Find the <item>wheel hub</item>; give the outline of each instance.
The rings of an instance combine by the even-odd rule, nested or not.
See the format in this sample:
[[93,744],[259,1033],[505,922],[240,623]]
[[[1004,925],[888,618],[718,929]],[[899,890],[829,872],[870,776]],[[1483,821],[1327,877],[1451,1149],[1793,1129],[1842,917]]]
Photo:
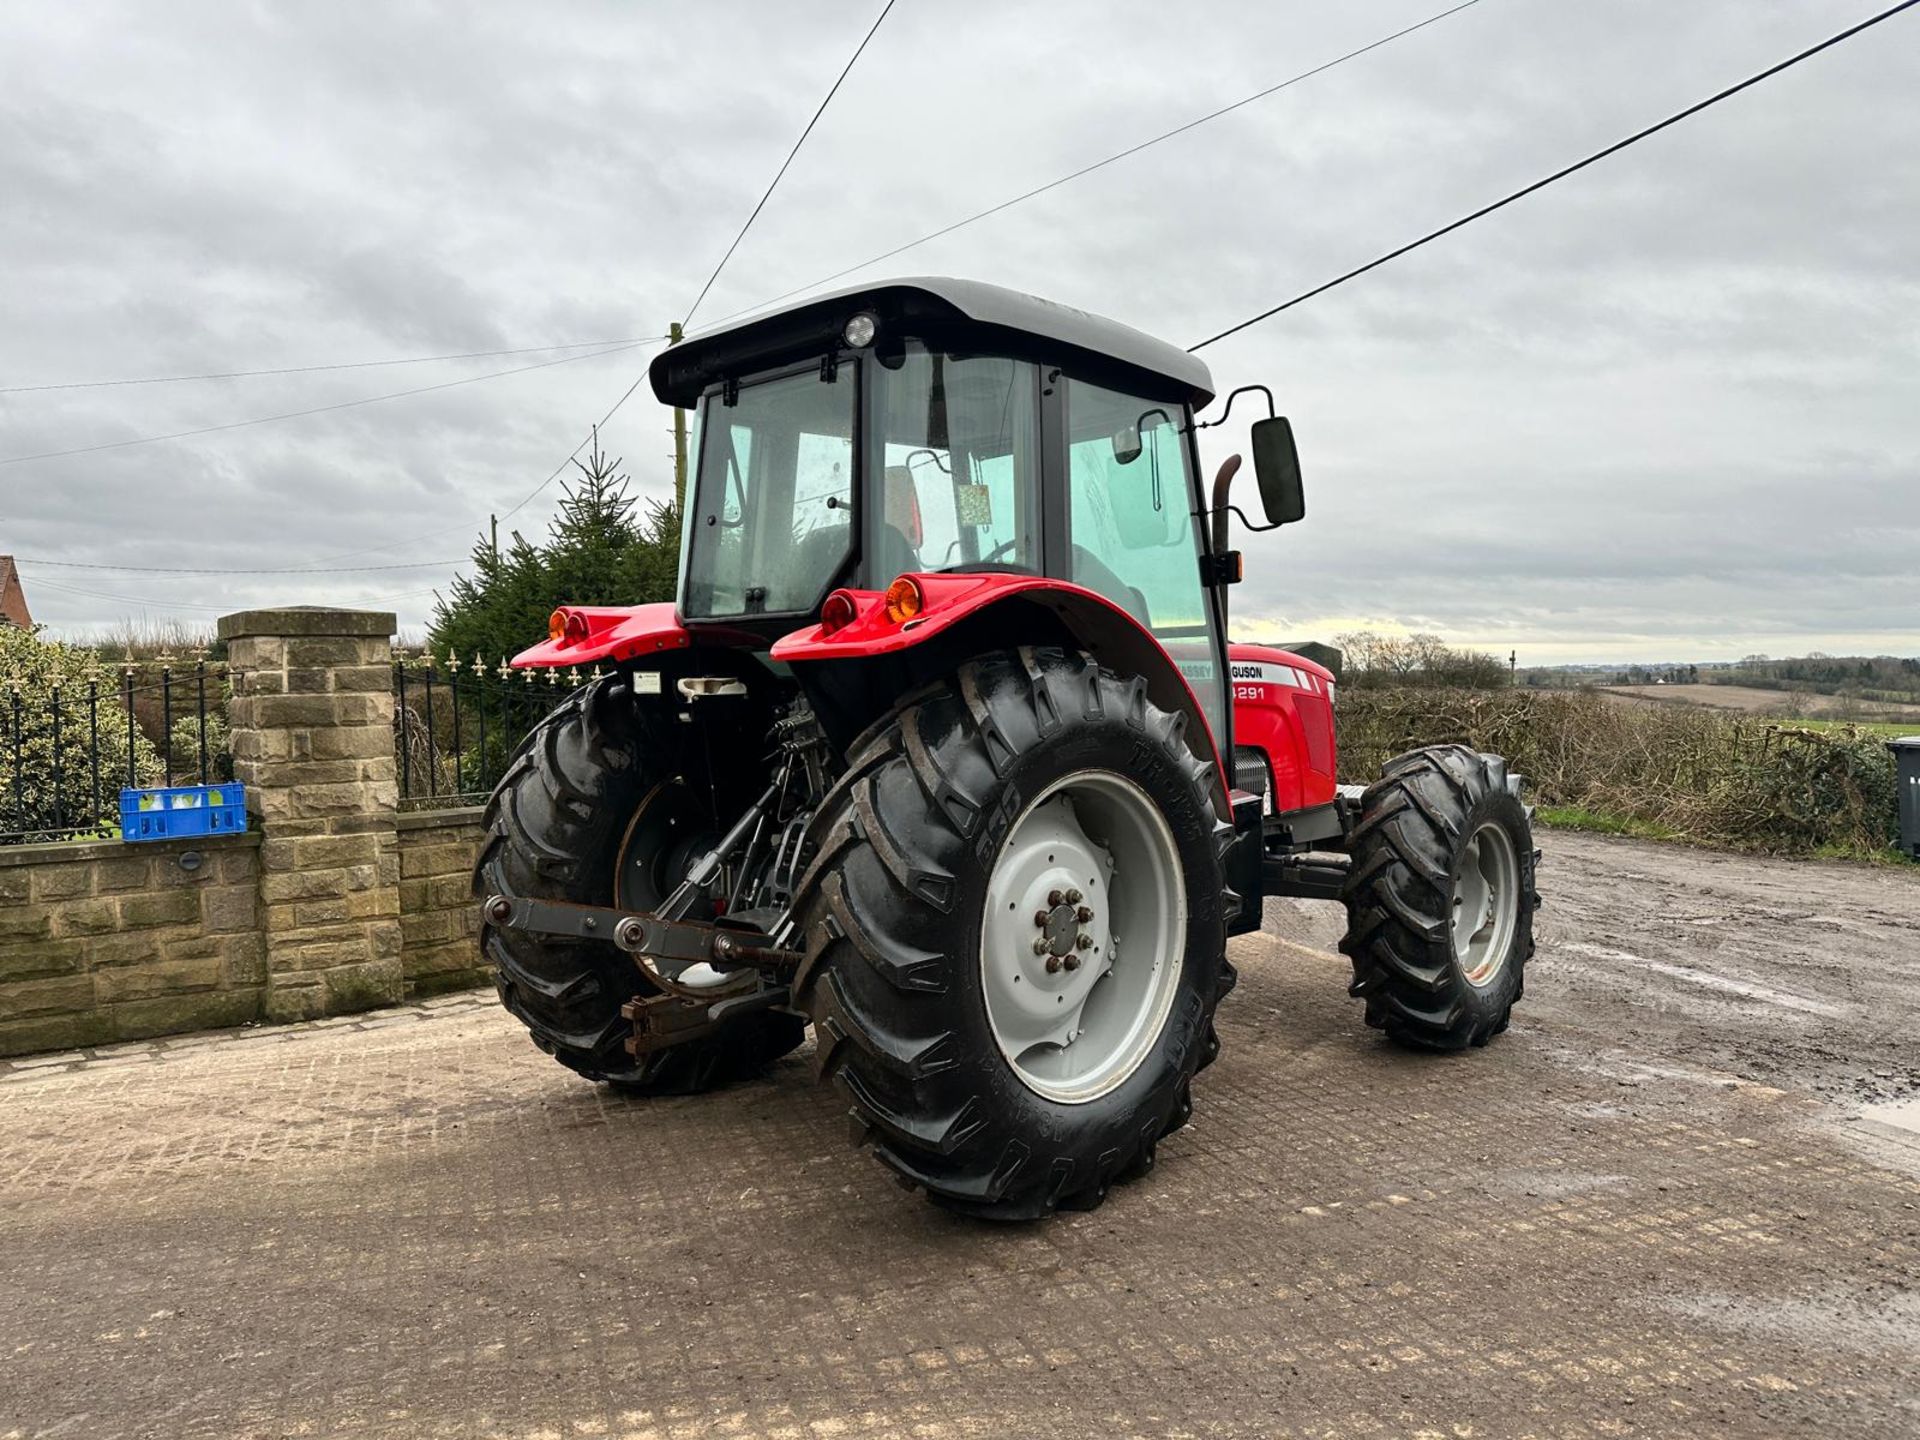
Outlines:
[[1103,895],[1113,871],[1113,859],[1082,831],[1068,795],[1060,794],[1036,810],[1010,841],[995,872],[995,899],[987,965],[998,981],[995,1000],[1012,1012],[1013,1023],[1030,1044],[1070,1045],[1078,1037],[1084,1006],[1097,981],[1111,968],[1112,941],[1098,912],[1087,900],[1088,894]]
[[1453,888],[1450,934],[1452,950],[1467,981],[1476,987],[1488,986],[1506,967],[1516,931],[1519,884],[1517,853],[1509,835],[1498,822],[1482,824],[1467,841]]
[[[1044,793],[1011,827],[990,879],[982,930],[981,961],[989,1015],[1000,1048],[1024,1083],[1044,1095],[1072,1103],[1092,1098],[1124,1080],[1163,1021],[1171,997],[1182,905],[1177,860],[1164,822],[1136,786],[1118,776],[1082,772]],[[1138,941],[1120,956],[1124,928]],[[1132,899],[1122,900],[1115,887],[1132,887]]]
[[1062,902],[1048,911],[1041,912],[1039,919],[1046,948],[1053,956],[1066,957],[1073,950],[1075,939],[1079,933],[1075,907]]

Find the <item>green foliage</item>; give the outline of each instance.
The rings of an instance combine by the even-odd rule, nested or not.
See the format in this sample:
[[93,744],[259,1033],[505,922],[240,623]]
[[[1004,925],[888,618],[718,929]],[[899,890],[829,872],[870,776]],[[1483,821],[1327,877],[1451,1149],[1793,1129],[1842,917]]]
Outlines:
[[1663,830],[1678,838],[1802,854],[1834,849],[1856,855],[1881,852],[1895,839],[1897,794],[1893,758],[1882,738],[1850,730],[1819,731],[1691,707],[1624,705],[1595,694],[1527,690],[1371,689],[1341,688],[1338,699],[1341,779],[1365,784],[1391,756],[1421,745],[1457,741],[1502,754],[1528,781],[1528,798],[1578,823],[1584,818],[1610,820],[1643,835]]
[[[188,713],[175,717],[168,739],[168,749],[176,782],[182,784],[200,783],[201,727],[197,713]],[[230,736],[224,692],[209,695],[205,729],[208,783],[231,778]]]
[[1889,700],[1920,700],[1920,657],[1874,656],[1834,656],[1817,652],[1801,657],[1774,660],[1762,654],[1749,655],[1735,665],[1714,668],[1701,677],[1709,683],[1730,683],[1753,688],[1802,689],[1806,692]]
[[[0,833],[29,833],[84,824],[92,818],[92,767],[86,748],[89,738],[88,684],[97,682],[102,693],[98,731],[102,810],[117,817],[118,792],[128,773],[128,734],[116,702],[116,673],[99,669],[95,652],[40,638],[37,634],[0,625]],[[133,736],[133,770],[141,785],[158,784],[162,771],[159,754],[138,729]],[[56,747],[53,721],[57,694],[61,716],[60,744]]]
[[448,596],[437,605],[428,636],[432,653],[443,657],[450,651],[468,663],[477,652],[489,666],[546,638],[549,613],[560,604],[629,605],[674,599],[679,548],[679,511],[675,505],[648,501],[640,515],[628,490],[631,476],[618,473],[621,460],[608,460],[595,438],[588,463],[574,462],[579,477],[568,485],[546,544],[534,545],[515,532],[497,553],[484,539],[473,549],[474,575],[455,578]]

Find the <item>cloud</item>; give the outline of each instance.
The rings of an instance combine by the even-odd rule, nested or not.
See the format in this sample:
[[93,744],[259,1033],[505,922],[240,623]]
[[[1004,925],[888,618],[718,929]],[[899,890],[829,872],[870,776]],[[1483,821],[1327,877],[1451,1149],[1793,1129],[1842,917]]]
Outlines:
[[[1743,648],[1920,650],[1911,578],[1920,549],[1920,254],[1920,115],[1906,102],[1915,20],[1903,17],[1652,141],[1205,353],[1221,385],[1272,383],[1301,434],[1310,520],[1248,543],[1250,580],[1233,597],[1245,623],[1320,634],[1354,616],[1419,625],[1537,659],[1691,657]],[[543,7],[255,7],[98,1],[0,14],[0,385],[347,360],[657,333],[690,302],[867,21],[827,1],[641,10],[612,3]],[[1525,183],[1826,35],[1845,18],[1813,0],[1556,6],[1485,0],[1460,15],[861,275],[956,272],[1027,289],[1190,343]],[[700,311],[707,322],[905,241],[1431,14],[1438,3],[1234,5],[1191,17],[1146,2],[1037,6],[991,3],[897,6]],[[20,553],[38,614],[64,628],[118,619],[128,608],[76,588],[172,607],[394,599],[405,623],[420,623],[441,570],[189,581],[34,569],[34,558],[136,564],[367,564],[452,557],[552,469],[640,370],[640,355],[591,360],[422,396],[187,440],[0,468],[0,550]],[[477,361],[277,379],[0,396],[0,457],[213,425],[506,367]],[[641,388],[605,436],[650,495],[670,485],[667,419]],[[549,493],[510,522],[531,534],[551,512]],[[1209,467],[1245,435],[1206,432]]]

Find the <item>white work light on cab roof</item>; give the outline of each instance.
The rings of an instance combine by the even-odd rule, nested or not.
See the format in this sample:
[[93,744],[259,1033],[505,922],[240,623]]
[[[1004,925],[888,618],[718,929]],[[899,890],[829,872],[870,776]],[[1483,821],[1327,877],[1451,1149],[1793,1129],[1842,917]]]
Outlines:
[[862,312],[849,319],[843,331],[843,337],[848,346],[858,349],[867,347],[872,343],[877,332],[876,318],[871,314]]

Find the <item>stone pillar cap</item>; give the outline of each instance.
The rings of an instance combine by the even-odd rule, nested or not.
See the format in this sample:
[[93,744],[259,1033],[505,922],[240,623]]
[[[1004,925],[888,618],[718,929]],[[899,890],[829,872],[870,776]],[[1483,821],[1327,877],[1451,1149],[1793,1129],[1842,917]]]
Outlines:
[[218,638],[228,640],[250,636],[277,636],[284,637],[327,636],[390,637],[397,628],[396,612],[343,609],[314,606],[295,606],[279,608],[242,611],[220,617],[217,623]]

